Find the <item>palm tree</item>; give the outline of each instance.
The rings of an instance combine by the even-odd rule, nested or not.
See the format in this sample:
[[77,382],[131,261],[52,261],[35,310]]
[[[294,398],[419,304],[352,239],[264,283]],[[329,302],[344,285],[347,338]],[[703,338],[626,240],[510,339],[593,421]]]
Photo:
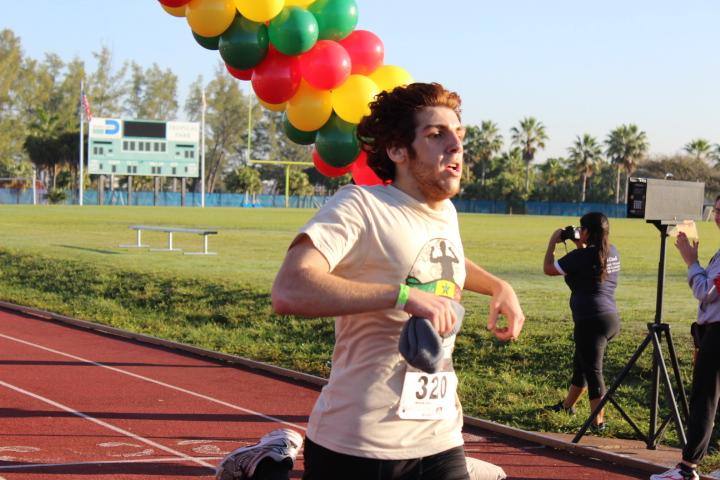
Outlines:
[[563,197],[564,192],[561,186],[564,181],[568,176],[567,159],[560,157],[547,158],[546,163],[539,165],[538,169],[541,175],[540,192],[540,198],[552,201],[557,201]]
[[683,150],[698,160],[709,161],[712,154],[712,146],[708,140],[701,138],[697,138],[692,140],[683,147]]
[[602,161],[602,148],[595,138],[585,132],[582,137],[577,136],[573,146],[568,149],[569,153],[569,158],[578,173],[582,175],[582,189],[581,202],[585,202],[587,180],[594,172],[599,163]]
[[555,186],[560,181],[564,174],[565,170],[565,165],[564,167],[565,160],[562,158],[549,158],[546,162],[539,167],[544,183],[549,186]]
[[545,142],[548,138],[545,132],[545,126],[533,117],[526,117],[520,121],[519,127],[511,127],[511,138],[512,144],[520,147],[522,154],[522,158],[526,166],[526,173],[525,184],[526,194],[529,194],[529,180],[530,166],[538,149],[545,149]]
[[[646,155],[649,148],[646,133],[633,124],[625,125],[623,124],[611,131],[605,141],[606,149],[606,154],[610,159],[612,164],[616,166],[617,171],[616,182],[616,203],[619,203],[620,181],[620,171],[623,167],[628,179],[636,169],[639,161]],[[625,188],[625,200],[627,203],[627,188]]]
[[714,144],[712,148],[712,151],[710,156],[711,160],[715,162],[715,166],[720,168],[720,144]]
[[497,124],[489,120],[487,121],[482,121],[480,127],[474,126],[469,126],[466,131],[464,145],[465,155],[470,168],[475,164],[480,165],[481,173],[481,185],[485,185],[486,172],[491,160],[503,147],[503,138],[499,131]]
[[56,180],[59,169],[63,166],[63,162],[54,154],[58,153],[52,148],[54,141],[60,134],[62,130],[62,126],[59,115],[48,111],[42,108],[35,110],[35,119],[29,126],[30,135],[25,140],[25,148],[30,155],[31,160],[35,165],[38,170],[46,170],[51,179],[51,183],[53,190],[56,186]]

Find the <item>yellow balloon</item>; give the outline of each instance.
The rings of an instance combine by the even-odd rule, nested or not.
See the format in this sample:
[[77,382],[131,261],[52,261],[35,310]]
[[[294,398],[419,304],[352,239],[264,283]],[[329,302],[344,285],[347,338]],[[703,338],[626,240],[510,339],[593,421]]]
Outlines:
[[235,18],[236,10],[233,0],[191,0],[186,6],[186,16],[188,23],[193,31],[201,36],[208,37],[214,37],[220,35],[228,28]]
[[413,78],[406,70],[398,66],[390,65],[382,65],[369,75],[369,78],[373,80],[381,91],[390,91],[396,87],[413,83]]
[[288,102],[284,102],[279,104],[273,104],[266,102],[259,98],[257,98],[257,99],[262,106],[268,110],[276,112],[280,112],[285,111]]
[[161,4],[162,8],[168,13],[173,16],[178,17],[185,17],[186,8],[186,4],[179,7],[169,7],[163,4]]
[[310,132],[318,129],[324,125],[330,117],[332,112],[332,96],[329,90],[320,90],[313,87],[303,80],[297,92],[287,103],[287,112],[288,120],[293,126],[299,130]]
[[285,0],[285,6],[298,6],[306,8],[313,3],[314,3],[315,0]]
[[237,9],[243,16],[252,21],[257,22],[265,22],[277,16],[283,8],[286,0],[234,0]]
[[369,104],[380,91],[375,82],[366,76],[357,74],[353,74],[339,87],[332,91],[332,105],[334,110],[340,118],[347,122],[355,124],[359,123],[363,116],[370,114]]

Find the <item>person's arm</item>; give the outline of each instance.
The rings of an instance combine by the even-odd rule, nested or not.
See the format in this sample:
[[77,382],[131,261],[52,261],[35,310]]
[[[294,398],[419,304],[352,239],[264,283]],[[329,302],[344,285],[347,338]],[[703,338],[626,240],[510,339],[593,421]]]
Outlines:
[[[396,305],[400,288],[398,285],[359,282],[340,277],[332,273],[327,260],[315,246],[308,235],[302,233],[291,246],[273,284],[271,294],[273,310],[279,314],[311,317],[324,316],[334,316],[363,313],[392,308]],[[439,333],[444,334],[451,331],[457,319],[449,299],[411,288],[404,311],[413,315],[428,318]]]
[[[514,290],[509,283],[491,274],[470,260],[465,258],[466,276],[464,288],[474,292],[492,296],[487,326],[488,330],[492,331],[499,340],[514,340],[518,338],[524,323],[525,317]],[[508,323],[507,327],[497,327],[497,321],[498,315],[504,315]]]
[[564,272],[558,270],[555,264],[554,254],[556,246],[560,241],[560,235],[562,231],[561,229],[558,229],[551,234],[548,244],[544,259],[543,267],[543,271],[546,275],[555,276],[564,274]]
[[[679,232],[675,245],[680,253],[683,260],[688,267],[688,281],[695,298],[701,301],[708,301],[708,295],[713,287],[717,290],[714,284],[714,280],[708,276],[707,270],[701,267],[698,260],[699,241],[693,241],[692,244],[684,232]],[[710,297],[712,301],[713,296]]]

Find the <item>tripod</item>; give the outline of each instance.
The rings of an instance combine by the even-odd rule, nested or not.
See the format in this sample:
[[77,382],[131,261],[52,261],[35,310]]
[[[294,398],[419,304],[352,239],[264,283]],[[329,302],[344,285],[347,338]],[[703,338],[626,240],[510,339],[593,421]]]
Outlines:
[[[609,402],[619,411],[622,416],[631,426],[639,437],[644,440],[648,449],[655,449],[671,420],[673,420],[683,446],[687,443],[680,413],[663,355],[661,341],[665,338],[670,359],[681,402],[683,416],[686,422],[689,416],[689,408],[680,373],[679,365],[670,331],[670,326],[662,322],[662,310],[667,230],[669,225],[674,225],[674,222],[665,222],[658,220],[646,220],[651,223],[660,231],[660,257],[658,271],[655,318],[653,323],[647,323],[648,333],[627,364],[573,439],[572,443],[578,443],[600,410]],[[650,416],[650,422],[647,434],[643,433],[637,425],[627,414],[613,396],[641,355],[652,342],[653,352]],[[659,387],[660,379],[663,382],[668,403],[671,410],[670,414],[664,418],[658,428]]]

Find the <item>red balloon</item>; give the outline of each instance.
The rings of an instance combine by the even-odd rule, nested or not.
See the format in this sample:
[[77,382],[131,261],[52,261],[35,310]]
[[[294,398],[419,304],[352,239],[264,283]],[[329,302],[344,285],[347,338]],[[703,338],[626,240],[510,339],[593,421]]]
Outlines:
[[301,81],[300,64],[297,56],[289,56],[285,55],[271,47],[269,48],[266,56],[261,63],[254,67],[251,80],[254,92],[262,100],[271,104],[279,104],[285,102],[294,96],[298,89]]
[[380,38],[372,32],[365,30],[355,30],[348,36],[338,42],[346,49],[350,57],[352,66],[351,74],[369,75],[384,63],[384,45]]
[[354,161],[350,164],[352,177],[356,185],[365,185],[369,186],[374,185],[381,185],[386,183],[367,165],[367,155],[365,151],[361,151]]
[[312,151],[312,157],[314,165],[318,172],[327,177],[337,177],[348,173],[351,169],[352,164],[342,167],[335,167],[327,163],[323,160],[315,147],[314,147]]
[[182,6],[187,4],[191,0],[159,0],[160,3],[168,7],[174,8]]
[[254,68],[246,69],[241,69],[235,68],[229,65],[230,64],[225,64],[226,67],[229,73],[234,77],[241,80],[251,80]]
[[327,90],[332,89],[342,84],[349,77],[351,70],[351,60],[349,55],[345,48],[337,42],[330,40],[318,40],[311,50],[299,56],[301,69],[303,78],[311,85],[316,88],[322,90]]

